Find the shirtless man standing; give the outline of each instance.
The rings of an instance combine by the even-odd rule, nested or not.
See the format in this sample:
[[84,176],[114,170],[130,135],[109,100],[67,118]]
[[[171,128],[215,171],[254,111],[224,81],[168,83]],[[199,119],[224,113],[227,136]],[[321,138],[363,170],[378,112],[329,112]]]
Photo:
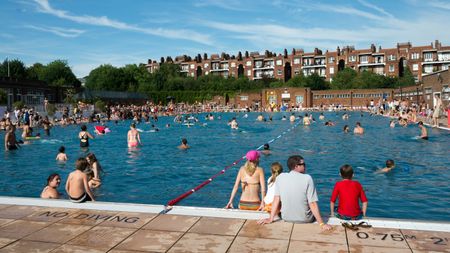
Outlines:
[[356,122],[356,127],[354,129],[354,134],[364,134],[364,128],[361,127],[361,123],[360,122]]
[[76,167],[75,171],[71,172],[68,177],[65,188],[70,200],[75,203],[79,203],[87,201],[95,201],[94,197],[89,187],[88,182],[88,176],[84,172],[88,166],[88,161],[84,158],[79,158],[76,162]]
[[136,127],[135,123],[132,123],[128,132],[127,137],[128,146],[129,148],[133,147],[137,147],[138,145],[142,145],[140,138],[140,134],[139,133],[136,129]]
[[16,150],[18,146],[18,143],[16,139],[15,132],[15,125],[11,125],[8,127],[9,129],[5,135],[5,151],[12,150]]

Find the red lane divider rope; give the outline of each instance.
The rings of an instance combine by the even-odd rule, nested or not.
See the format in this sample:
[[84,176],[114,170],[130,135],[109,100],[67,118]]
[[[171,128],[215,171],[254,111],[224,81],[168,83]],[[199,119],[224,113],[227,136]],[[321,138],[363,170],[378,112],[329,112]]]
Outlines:
[[[214,180],[214,179],[223,174],[229,169],[241,162],[241,161],[245,159],[245,155],[228,166],[227,166],[222,170],[221,171],[210,178],[206,180],[194,188],[188,191],[187,191],[176,198],[169,201],[166,206],[166,210],[162,212],[164,213],[167,212],[170,207],[175,205],[180,201],[185,198],[189,196],[193,193],[199,190]],[[286,131],[279,135],[275,138],[269,141],[268,143],[271,143],[277,139],[281,138],[281,136],[292,130],[300,124],[298,123],[297,123]],[[256,150],[262,149],[264,145],[260,145]]]
[[245,156],[244,156],[234,162],[226,167],[218,173],[213,176],[207,180],[206,180],[194,188],[188,191],[187,191],[178,197],[168,202],[167,206],[172,206],[176,204],[183,199],[202,188],[214,180],[214,179],[223,174],[229,169],[241,162],[243,159],[244,161]]

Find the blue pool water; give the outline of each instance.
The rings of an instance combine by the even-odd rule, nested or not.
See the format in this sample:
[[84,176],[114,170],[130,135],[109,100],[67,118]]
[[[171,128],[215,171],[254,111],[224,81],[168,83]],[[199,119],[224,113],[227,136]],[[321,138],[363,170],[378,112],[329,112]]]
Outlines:
[[[340,180],[339,167],[346,163],[351,164],[355,171],[355,179],[361,182],[369,199],[368,216],[450,221],[450,176],[449,167],[450,134],[444,130],[429,129],[430,141],[412,139],[420,133],[416,126],[389,128],[389,119],[365,114],[362,118],[359,113],[351,113],[349,121],[342,121],[341,114],[325,113],[326,120],[330,119],[338,123],[333,127],[326,127],[319,121],[308,127],[300,125],[271,144],[272,155],[262,157],[260,164],[269,177],[271,162],[280,161],[287,171],[286,160],[290,155],[299,154],[305,157],[308,172],[314,178],[318,191],[322,213],[329,213],[329,200],[335,181]],[[140,133],[144,145],[137,151],[129,151],[126,144],[126,133],[129,129],[130,121],[109,124],[112,132],[91,141],[90,151],[95,153],[105,172],[102,188],[95,190],[97,200],[106,201],[163,204],[194,187],[244,155],[248,150],[256,148],[294,126],[289,122],[280,120],[285,113],[273,113],[274,122],[256,122],[257,113],[250,113],[247,119],[242,118],[243,114],[222,113],[222,120],[208,121],[206,126],[197,125],[191,128],[173,123],[173,117],[161,117],[157,124],[161,131]],[[50,138],[34,141],[17,151],[4,152],[4,146],[0,146],[0,195],[38,197],[49,174],[55,172],[60,173],[63,179],[59,190],[64,193],[64,186],[68,173],[73,170],[75,159],[82,155],[77,137],[79,126],[53,127]],[[202,189],[179,203],[179,205],[214,207],[224,207],[228,201],[239,166],[235,166]],[[345,123],[353,129],[356,121],[360,121],[367,132],[362,136],[341,133]],[[388,174],[374,174],[376,170],[384,166],[385,159],[394,159],[397,165],[396,170]],[[60,145],[65,145],[69,160],[66,165],[57,164],[54,160]],[[235,115],[242,131],[232,131],[225,123]],[[192,148],[184,151],[176,149],[183,137],[187,139]],[[150,125],[141,123],[138,128],[149,131]],[[94,125],[87,125],[92,134]],[[172,124],[171,128],[165,128],[166,123]],[[205,123],[203,113],[199,118]],[[3,142],[4,136],[3,131],[0,135]],[[312,113],[317,120],[318,113]]]

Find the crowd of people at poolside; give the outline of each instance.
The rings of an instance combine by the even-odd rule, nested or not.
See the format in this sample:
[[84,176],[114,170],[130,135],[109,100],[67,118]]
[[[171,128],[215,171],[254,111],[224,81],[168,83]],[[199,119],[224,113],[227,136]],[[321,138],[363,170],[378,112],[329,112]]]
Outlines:
[[[271,164],[271,175],[267,181],[267,189],[263,170],[259,165],[260,154],[270,154],[269,144],[265,144],[262,152],[251,150],[246,155],[246,164],[239,169],[229,201],[225,207],[234,209],[233,202],[240,186],[242,187],[238,208],[244,210],[256,210],[270,212],[270,217],[259,222],[270,223],[279,218],[287,221],[298,222],[310,222],[317,221],[322,228],[326,230],[331,229],[324,222],[320,214],[317,193],[312,177],[306,174],[306,161],[299,155],[291,156],[287,161],[288,172],[284,171],[282,165],[278,162]],[[135,125],[141,122],[156,123],[160,115],[176,115],[174,122],[180,123],[191,119],[180,115],[187,112],[197,113],[196,107],[177,107],[173,104],[164,106],[148,103],[144,106],[124,105],[108,106],[105,119],[93,114],[90,118],[83,118],[81,111],[75,111],[71,114],[65,111],[60,119],[52,122],[46,117],[42,117],[31,109],[15,110],[16,123],[11,121],[9,113],[5,112],[5,117],[1,122],[0,129],[6,131],[5,138],[5,151],[13,150],[21,146],[15,135],[16,126],[22,128],[22,137],[25,141],[28,137],[41,137],[37,134],[33,135],[33,128],[42,128],[48,137],[51,127],[56,124],[65,124],[78,123],[83,124],[78,135],[81,148],[88,148],[94,136],[88,132],[84,122],[118,121],[128,119],[134,120],[127,134],[127,143],[129,148],[136,148],[142,145],[139,132]],[[353,170],[351,166],[346,164],[339,169],[343,180],[336,183],[330,201],[330,212],[332,216],[347,220],[356,220],[366,216],[368,200],[360,183],[352,179],[353,175]],[[102,183],[101,179],[102,169],[96,157],[92,152],[76,160],[74,171],[70,173],[66,181],[65,188],[68,198],[73,202],[95,201],[93,189],[100,187]],[[371,103],[367,110],[372,114],[385,115],[392,117],[389,127],[404,126],[411,124],[417,124],[420,129],[420,139],[428,140],[428,132],[422,121],[418,121],[417,106],[410,106],[406,103],[393,101],[389,103]],[[284,116],[280,119],[292,122],[298,122],[306,126],[321,122],[328,127],[332,127],[337,124],[331,120],[327,120],[322,112],[317,121],[310,112],[299,115],[293,113],[288,117]],[[47,180],[47,184],[41,194],[41,198],[60,198],[61,196],[57,189],[61,181],[61,176],[57,174],[51,174]],[[389,173],[395,166],[394,160],[388,159],[385,167],[377,173]],[[59,149],[56,160],[60,162],[68,161],[64,146]],[[363,135],[365,131],[360,122],[356,122],[353,133],[357,135]],[[239,129],[238,118],[234,116],[228,123],[231,129]],[[432,118],[438,117],[443,103],[438,101]],[[183,138],[178,149],[190,149],[187,139]],[[256,121],[274,121],[271,115],[267,120],[262,113],[257,116]],[[105,134],[108,128],[105,126],[100,130],[95,129],[97,134]],[[342,115],[343,122],[349,119],[349,114],[345,111]],[[343,129],[344,134],[350,132],[350,127],[346,124]],[[208,120],[214,120],[214,115],[210,113],[204,118]],[[248,114],[244,113],[243,118],[248,118]],[[334,206],[338,199],[339,206]],[[192,116],[195,122],[199,119]]]

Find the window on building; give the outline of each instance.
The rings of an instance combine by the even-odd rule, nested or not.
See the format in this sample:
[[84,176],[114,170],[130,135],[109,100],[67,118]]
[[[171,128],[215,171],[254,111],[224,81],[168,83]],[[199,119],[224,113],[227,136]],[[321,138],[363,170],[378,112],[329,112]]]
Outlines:
[[240,96],[240,100],[243,101],[248,101],[248,96]]
[[328,63],[332,64],[333,62],[334,64],[335,58],[333,57],[329,57],[328,59]]
[[427,61],[433,61],[433,56],[432,52],[427,52],[425,53],[424,54],[424,60]]
[[300,58],[294,58],[294,59],[293,63],[296,64],[300,64]]
[[375,59],[375,63],[383,63],[384,61],[384,56],[376,56]]
[[261,68],[263,66],[263,62],[261,61],[255,61],[255,68]]
[[389,72],[391,72],[391,73],[395,71],[395,66],[393,65],[389,65]]
[[416,60],[420,58],[420,54],[418,53],[411,53],[411,58],[412,60]]
[[334,67],[330,67],[329,69],[329,73],[332,74],[334,74]]
[[204,68],[208,68],[209,66],[208,62],[207,64],[206,62],[204,65]]
[[360,56],[360,63],[368,63],[368,56],[366,55],[362,56]]
[[277,75],[282,75],[282,70],[278,69],[280,70],[277,70]]
[[304,58],[303,60],[303,64],[304,66],[308,66],[312,65],[312,59],[310,58]]
[[419,64],[413,64],[412,69],[414,71],[418,71],[419,69]]
[[252,74],[251,75],[251,70],[247,70],[247,75],[249,78]]
[[231,65],[232,68],[236,67],[236,63],[234,62],[232,62]]
[[396,55],[392,55],[392,54],[388,56],[388,60],[391,61],[395,61],[396,59]]
[[194,63],[193,65],[192,63],[190,66],[190,69],[194,69],[195,67]]
[[424,73],[432,73],[433,71],[433,66],[431,65],[427,65],[425,66],[424,67]]
[[192,71],[191,76],[192,77],[194,77],[194,73]]
[[383,75],[384,73],[384,67],[375,67],[374,70],[375,75],[376,74]]
[[356,55],[352,55],[350,56],[349,57],[349,62],[356,62]]
[[247,61],[246,64],[246,66],[251,66],[251,64],[252,66],[251,61]]
[[439,53],[438,56],[438,61],[450,61],[450,53],[446,52],[444,53]]
[[277,60],[276,63],[277,66],[282,66],[283,62],[282,60]]

